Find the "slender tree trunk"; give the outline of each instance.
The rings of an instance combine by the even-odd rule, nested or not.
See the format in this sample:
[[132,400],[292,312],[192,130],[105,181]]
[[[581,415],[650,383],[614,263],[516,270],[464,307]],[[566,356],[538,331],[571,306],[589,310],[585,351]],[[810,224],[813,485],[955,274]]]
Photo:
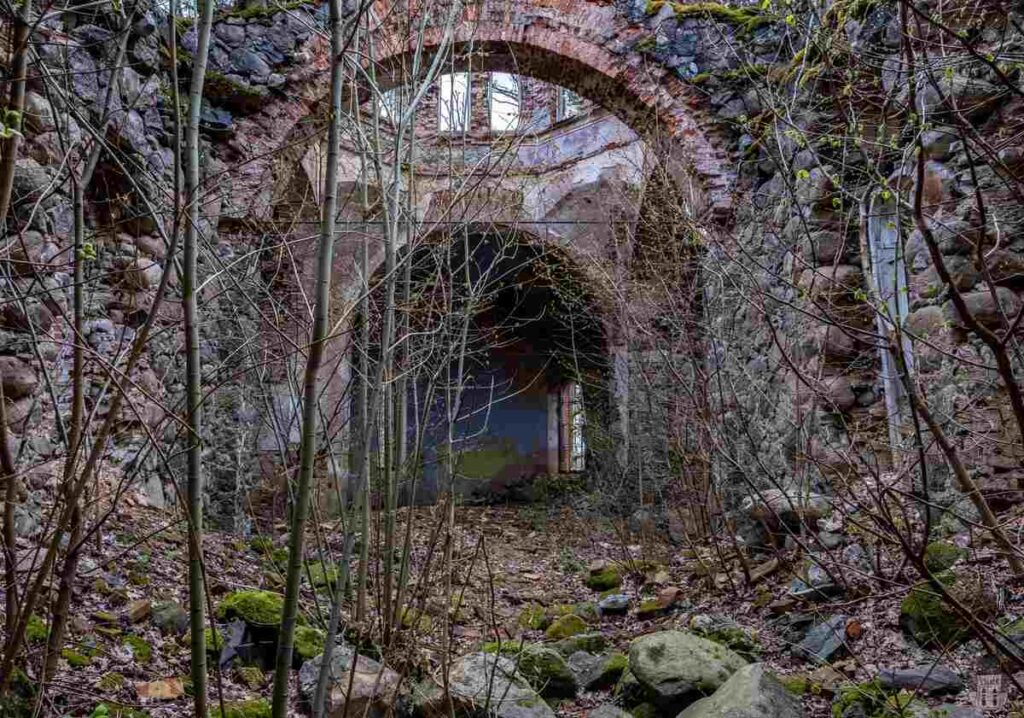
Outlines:
[[4,494],[3,535],[5,590],[5,625],[6,641],[4,649],[6,655],[14,653],[11,642],[14,638],[14,626],[19,622],[19,608],[16,569],[15,534],[14,524],[15,518],[14,509],[17,497],[16,486],[16,475],[13,456],[11,450],[7,428],[6,402],[0,381],[0,473],[3,477],[5,489]]
[[196,292],[198,281],[197,263],[201,198],[199,125],[215,0],[203,0],[199,20],[197,46],[193,61],[185,139],[185,190],[187,209],[184,238],[184,260],[182,282],[185,329],[187,426],[189,431],[187,457],[187,498],[189,518],[189,581],[191,648],[191,672],[194,694],[194,714],[200,717],[207,715],[207,682],[203,561],[202,555],[203,529],[202,420],[201,410],[202,394],[201,360],[199,350],[199,323]]
[[[318,378],[329,333],[330,293],[338,193],[337,184],[340,137],[341,102],[343,87],[343,61],[344,48],[342,34],[341,0],[329,0],[332,61],[331,76],[331,114],[328,135],[328,144],[323,206],[317,256],[317,280],[312,335],[305,371],[299,475],[291,517],[289,552],[285,596],[275,669],[272,703],[273,718],[286,718],[289,679],[291,666],[303,560],[304,535],[316,457],[318,423],[317,418]],[[342,592],[344,587],[338,586],[337,591]]]
[[2,227],[9,208],[21,136],[20,131],[24,125],[23,117],[26,91],[26,77],[31,16],[33,4],[31,0],[23,0],[20,15],[14,21],[15,30],[12,34],[12,46],[13,54],[11,70],[12,83],[6,109],[19,119],[17,130],[4,140],[2,146],[2,160],[0,160],[0,227]]

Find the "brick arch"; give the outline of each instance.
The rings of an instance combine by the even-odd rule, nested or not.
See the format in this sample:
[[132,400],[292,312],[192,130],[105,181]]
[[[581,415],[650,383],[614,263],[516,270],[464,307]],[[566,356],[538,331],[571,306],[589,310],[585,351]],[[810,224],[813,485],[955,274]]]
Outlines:
[[[706,101],[666,68],[650,62],[636,47],[651,31],[631,23],[613,5],[594,0],[479,0],[466,6],[449,43],[453,66],[478,71],[512,71],[568,88],[610,110],[656,147],[696,215],[710,209],[721,220],[731,213],[731,192],[735,178],[734,163]],[[237,196],[243,198],[266,191],[268,174],[279,176],[283,166],[256,158],[257,152],[267,156],[319,134],[328,84],[329,57],[326,40],[317,36],[306,49],[307,60],[289,76],[288,99],[269,104],[260,114],[243,122],[254,129],[247,133],[254,159],[246,178],[239,183]],[[404,19],[405,6],[391,8],[392,0],[377,0],[376,15],[384,19],[374,30],[378,80],[385,88],[399,83],[415,49],[414,41],[401,30],[411,24]],[[423,42],[427,58],[441,46],[440,29],[427,28]]]
[[[640,135],[657,146],[678,181],[687,175],[698,178],[703,197],[691,197],[693,205],[713,208],[719,215],[730,210],[730,193],[735,175],[725,140],[716,129],[705,100],[666,68],[650,62],[635,47],[649,36],[650,30],[630,22],[610,3],[591,0],[481,0],[467,4],[450,39],[451,63],[456,69],[515,72],[570,89],[613,112]],[[378,80],[385,86],[396,84],[416,50],[417,38],[404,37],[386,20],[377,28]],[[421,44],[428,56],[442,44],[442,30],[428,27]],[[392,0],[378,0],[376,7],[379,17],[393,18]]]

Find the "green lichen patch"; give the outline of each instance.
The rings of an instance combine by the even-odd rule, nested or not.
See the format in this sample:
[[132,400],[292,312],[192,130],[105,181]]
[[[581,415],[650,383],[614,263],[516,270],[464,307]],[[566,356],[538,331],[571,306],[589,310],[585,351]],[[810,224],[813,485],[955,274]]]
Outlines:
[[219,706],[214,707],[210,713],[211,718],[271,718],[271,708],[269,702],[264,698],[245,701],[226,703],[222,712]]
[[585,633],[577,634],[551,644],[551,647],[558,651],[564,656],[569,656],[576,652],[581,651],[594,654],[599,654],[607,648],[609,641],[603,634],[596,632]]
[[46,641],[49,635],[49,627],[45,620],[37,615],[31,615],[27,624],[25,636],[28,643],[41,643]]
[[267,591],[257,590],[247,590],[234,592],[226,596],[219,605],[217,612],[219,618],[229,620],[237,618],[251,625],[260,626],[280,626],[284,598],[279,594]]
[[[678,3],[670,3],[677,19],[687,18],[706,19],[730,25],[744,32],[750,32],[763,25],[779,19],[763,13],[755,6],[735,7],[714,2]],[[648,14],[653,14],[659,11],[665,4],[665,0],[648,0],[646,9]]]
[[656,598],[648,598],[641,601],[636,611],[636,618],[643,620],[648,620],[656,617],[664,613],[665,609]]
[[529,630],[544,630],[550,625],[551,619],[543,606],[535,603],[531,603],[526,605],[520,612],[517,622],[521,628]]
[[[901,604],[900,626],[920,645],[927,648],[939,648],[955,646],[967,639],[970,634],[970,624],[948,605],[937,588],[923,581],[912,589]],[[983,620],[994,611],[993,601],[982,582],[975,577],[959,576],[950,571],[935,576],[939,583],[978,619]]]
[[130,648],[133,656],[137,662],[144,664],[149,662],[152,657],[152,648],[150,644],[142,638],[131,634],[124,637],[124,645]]
[[115,672],[109,672],[102,675],[97,681],[95,685],[98,690],[104,693],[115,693],[121,690],[125,683],[125,678],[122,674]]
[[925,550],[924,559],[926,567],[933,573],[940,573],[951,569],[956,562],[967,555],[967,551],[948,542],[934,542],[927,545]]
[[619,568],[611,564],[607,564],[593,569],[592,568],[584,580],[584,584],[590,589],[601,592],[617,588],[622,585],[622,577]]
[[570,697],[575,694],[576,680],[565,660],[557,651],[543,645],[527,645],[518,655],[518,669],[531,685],[542,695],[550,697]]
[[571,636],[587,632],[588,627],[585,621],[580,617],[574,614],[567,614],[557,619],[546,629],[545,634],[548,639],[556,640],[568,638]]
[[340,577],[340,572],[338,568],[322,561],[315,561],[308,563],[307,568],[308,575],[311,585],[315,588],[333,588],[337,583]]
[[295,628],[294,645],[294,649],[297,655],[303,660],[310,660],[323,652],[325,641],[325,635],[322,630],[308,626],[299,626]]
[[409,629],[413,629],[423,633],[428,633],[432,631],[434,627],[434,622],[431,616],[418,608],[412,607],[406,607],[401,614],[401,622],[404,627]]
[[250,689],[255,691],[264,685],[266,679],[262,671],[258,667],[250,666],[243,666],[236,669],[236,674],[239,681]]
[[204,97],[214,104],[240,114],[251,114],[258,111],[266,103],[268,94],[265,90],[253,88],[249,86],[235,81],[225,75],[211,70],[206,73],[204,83]]
[[606,657],[600,668],[600,671],[590,684],[595,687],[602,687],[615,685],[621,678],[628,668],[628,656],[619,652],[614,652]]
[[237,18],[247,20],[254,20],[270,18],[280,13],[298,9],[311,4],[304,0],[295,0],[291,2],[281,3],[272,3],[265,6],[252,6],[239,9],[233,9],[218,16],[218,20],[223,20],[229,18]]
[[[831,707],[833,718],[840,718],[844,715],[855,714],[863,715],[869,718],[902,718],[906,716],[927,714],[927,706],[922,702],[915,699],[912,693],[905,691],[894,693],[887,692],[876,680],[857,684],[852,684],[841,687],[837,692]],[[914,709],[923,709],[922,713]]]
[[91,664],[91,659],[90,657],[72,649],[63,649],[61,652],[61,656],[68,664],[72,668],[84,668]]
[[570,611],[576,615],[591,623],[595,623],[600,621],[600,613],[595,602],[587,601],[575,604]]

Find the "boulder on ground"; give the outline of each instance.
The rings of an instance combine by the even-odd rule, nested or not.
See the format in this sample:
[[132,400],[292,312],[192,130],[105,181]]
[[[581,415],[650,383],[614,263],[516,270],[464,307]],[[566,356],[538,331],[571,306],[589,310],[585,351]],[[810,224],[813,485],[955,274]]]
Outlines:
[[[396,698],[396,694],[401,682],[400,677],[396,672],[374,660],[356,653],[352,647],[346,644],[337,644],[332,651],[324,709],[324,718],[340,718],[344,715],[377,717],[387,715]],[[323,660],[323,653],[303,664],[299,672],[300,695],[307,704],[313,699]]]
[[688,632],[678,631],[664,631],[640,637],[631,644],[629,655],[629,667],[648,699],[663,711],[676,710],[718,689],[733,673],[746,664],[744,659],[726,647]]
[[801,718],[803,711],[798,700],[787,691],[774,675],[766,671],[763,664],[757,663],[741,667],[711,696],[698,700],[678,715],[678,718]]
[[432,683],[419,685],[414,692],[413,700],[415,712],[428,718],[440,718],[450,716],[450,708],[457,714],[484,715],[499,718],[554,718],[554,712],[530,686],[523,676],[516,670],[515,662],[509,657],[480,652],[457,658],[451,667],[449,677],[449,705],[440,687]]

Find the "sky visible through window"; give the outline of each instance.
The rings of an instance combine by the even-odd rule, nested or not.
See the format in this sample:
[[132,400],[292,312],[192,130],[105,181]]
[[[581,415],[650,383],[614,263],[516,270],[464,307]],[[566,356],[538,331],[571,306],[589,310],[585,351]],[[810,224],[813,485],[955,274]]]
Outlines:
[[490,75],[489,99],[490,127],[492,131],[514,131],[519,127],[520,119],[520,80],[516,75],[496,72]]
[[469,102],[469,73],[454,73],[441,76],[440,81],[439,114],[439,130],[446,132],[461,132],[468,129],[470,103]]

